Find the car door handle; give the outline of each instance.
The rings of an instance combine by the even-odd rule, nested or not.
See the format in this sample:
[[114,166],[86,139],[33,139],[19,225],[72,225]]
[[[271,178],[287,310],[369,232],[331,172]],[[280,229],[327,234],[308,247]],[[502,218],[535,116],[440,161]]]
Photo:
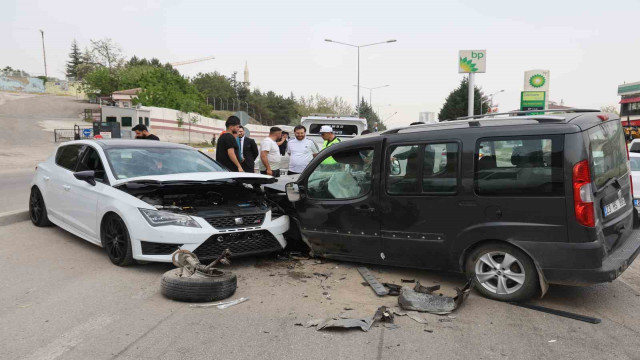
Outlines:
[[370,207],[366,206],[361,207],[357,208],[358,211],[371,213],[375,212],[375,208]]
[[49,181],[50,179],[50,177],[48,176],[43,176],[43,178],[45,181]]
[[69,191],[71,188],[69,185],[63,185],[64,190]]

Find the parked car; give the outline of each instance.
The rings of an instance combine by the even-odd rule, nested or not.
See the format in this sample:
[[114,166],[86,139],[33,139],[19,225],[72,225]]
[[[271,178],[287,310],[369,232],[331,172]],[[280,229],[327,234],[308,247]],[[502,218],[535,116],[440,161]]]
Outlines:
[[[520,301],[545,292],[548,283],[582,285],[613,281],[630,265],[640,251],[640,230],[636,230],[637,213],[632,204],[632,187],[623,131],[617,116],[594,111],[567,112],[561,114],[469,119],[395,129],[341,143],[326,149],[317,156],[295,182],[285,185],[287,196],[296,208],[290,213],[302,238],[316,255],[343,260],[462,272],[473,278],[475,288],[486,297],[506,301]],[[323,161],[332,156],[337,164]]]
[[289,227],[289,219],[280,208],[264,195],[259,185],[275,181],[272,177],[256,174],[231,172],[204,154],[188,146],[155,141],[137,140],[82,140],[69,142],[59,146],[55,154],[38,165],[32,183],[29,207],[32,222],[37,226],[44,226],[52,223],[92,243],[104,247],[111,261],[117,265],[128,265],[137,260],[171,262],[171,254],[178,249],[190,250],[203,260],[215,259],[228,247],[234,257],[282,250],[286,244],[283,234]]
[[630,160],[630,167],[632,179],[633,183],[637,184],[633,189],[633,203],[635,208],[640,208],[640,153],[634,152],[629,152]]

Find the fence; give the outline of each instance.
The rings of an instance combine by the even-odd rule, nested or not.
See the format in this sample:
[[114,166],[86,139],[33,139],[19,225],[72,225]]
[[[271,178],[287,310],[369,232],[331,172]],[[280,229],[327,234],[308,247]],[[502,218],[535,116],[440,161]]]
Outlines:
[[[59,142],[70,141],[75,139],[76,130],[72,129],[54,129],[54,142]],[[93,137],[93,131],[92,127],[80,127],[79,133],[80,139],[89,139]]]

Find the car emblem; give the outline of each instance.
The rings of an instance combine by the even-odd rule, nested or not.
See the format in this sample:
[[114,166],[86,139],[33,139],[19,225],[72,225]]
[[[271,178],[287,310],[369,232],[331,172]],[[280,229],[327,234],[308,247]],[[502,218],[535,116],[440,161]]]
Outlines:
[[244,222],[242,217],[237,217],[239,218],[234,218],[235,224],[238,225],[242,225]]

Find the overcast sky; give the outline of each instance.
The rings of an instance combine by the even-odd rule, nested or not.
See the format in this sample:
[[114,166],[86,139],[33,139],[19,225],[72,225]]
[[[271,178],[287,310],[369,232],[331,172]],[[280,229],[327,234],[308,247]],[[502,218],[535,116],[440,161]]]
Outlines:
[[[361,86],[392,86],[373,91],[373,106],[386,118],[397,112],[388,122],[392,126],[416,122],[420,111],[438,112],[449,92],[457,86],[464,75],[457,73],[457,56],[460,49],[487,49],[487,73],[476,75],[476,83],[488,94],[504,89],[494,100],[503,112],[518,108],[526,69],[549,69],[551,73],[549,99],[571,106],[594,108],[618,102],[617,84],[640,81],[640,33],[637,29],[640,1],[453,1],[403,0],[369,1],[210,1],[112,0],[107,2],[31,0],[3,0],[0,21],[0,67],[11,66],[38,75],[43,73],[41,38],[38,29],[44,29],[49,76],[63,77],[71,42],[75,37],[84,49],[90,39],[111,38],[121,46],[126,56],[155,57],[166,63],[215,55],[215,60],[177,67],[181,73],[192,76],[199,72],[217,71],[228,76],[235,70],[242,76],[245,60],[249,65],[252,88],[275,91],[279,94],[341,96],[353,104],[356,98],[357,49],[323,41],[327,38],[356,45],[395,39],[399,41],[361,49]],[[369,90],[363,90],[361,96],[369,96]]]

